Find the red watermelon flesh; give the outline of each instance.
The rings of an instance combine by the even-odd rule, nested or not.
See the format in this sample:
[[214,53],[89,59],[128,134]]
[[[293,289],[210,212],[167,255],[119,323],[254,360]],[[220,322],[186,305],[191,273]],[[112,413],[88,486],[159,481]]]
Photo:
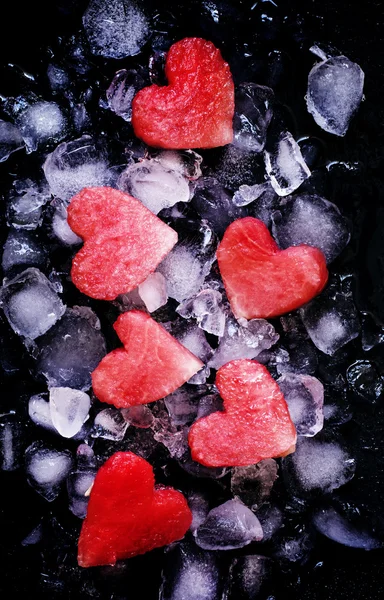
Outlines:
[[135,135],[151,146],[172,149],[211,148],[231,143],[233,138],[232,122],[234,113],[234,86],[229,66],[223,59],[220,52],[211,42],[198,38],[186,38],[171,46],[167,56],[165,69],[168,85],[164,87],[153,85],[138,92],[132,103],[132,123]]
[[117,452],[99,469],[91,491],[86,518],[82,527],[78,545],[78,562],[81,567],[88,567],[100,565],[114,565],[116,561],[138,555],[180,539],[184,536],[192,521],[191,512],[183,495],[172,488],[155,485],[153,470],[150,464],[142,458],[130,452]]
[[125,347],[114,350],[104,357],[92,374],[92,381],[94,393],[102,401],[113,405],[119,408],[149,403],[160,399],[173,392],[187,381],[203,367],[203,363],[146,313],[136,310],[132,310],[121,315],[113,326]]
[[284,456],[294,451],[296,440],[296,429],[290,417],[286,402],[278,385],[264,366],[252,360],[242,359],[229,362],[217,371],[216,385],[223,399],[225,412],[215,412],[196,421],[192,426],[189,433],[189,442],[193,460],[209,467],[240,466],[254,464],[267,458]]
[[146,279],[149,274],[153,272],[161,261],[170,251],[177,242],[177,233],[134,198],[120,191],[106,187],[85,188],[73,198],[68,209],[68,222],[75,233],[84,239],[84,245],[74,258],[71,273],[72,281],[81,292],[93,298],[107,300],[115,299],[118,295],[129,292]]
[[237,318],[243,317],[247,319],[274,317],[298,308],[320,293],[327,281],[328,275],[325,258],[322,252],[316,248],[303,245],[280,251],[264,223],[256,218],[247,217],[235,221],[228,226],[217,252],[218,264],[232,310]]

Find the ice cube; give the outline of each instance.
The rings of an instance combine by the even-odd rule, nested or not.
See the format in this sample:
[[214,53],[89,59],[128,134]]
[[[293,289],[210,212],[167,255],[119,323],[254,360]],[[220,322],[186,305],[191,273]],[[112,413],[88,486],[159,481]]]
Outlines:
[[194,532],[205,520],[209,512],[209,502],[206,496],[201,492],[197,490],[193,490],[186,495],[189,507],[192,513],[193,517],[192,522],[190,527],[190,531]]
[[199,419],[215,412],[222,411],[224,410],[223,401],[221,397],[220,397],[218,393],[213,393],[202,396],[199,402],[197,414],[197,419]]
[[[215,178],[227,189],[233,191],[237,190],[242,185],[251,185],[263,181],[264,171],[262,156],[258,153],[249,151],[239,148],[232,144],[230,144],[215,152],[218,159],[213,172]],[[242,210],[238,209],[239,213]]]
[[37,150],[40,143],[50,140],[54,140],[58,141],[65,136],[66,120],[58,104],[53,102],[40,101],[30,105],[17,116],[17,124],[21,134],[25,142],[27,153]]
[[28,483],[41,495],[49,502],[53,501],[59,494],[61,485],[66,478],[72,466],[72,457],[69,451],[59,451],[49,447],[40,442],[35,442],[27,448],[25,455],[25,460]]
[[263,532],[263,542],[266,542],[273,538],[277,532],[281,529],[284,521],[284,517],[282,511],[276,505],[270,504],[265,504],[257,510],[257,516],[261,524]]
[[56,292],[54,287],[50,282],[38,269],[30,268],[11,280],[6,282],[0,292],[0,303],[9,322],[15,332],[25,338],[34,340],[46,332],[61,318],[65,311],[65,307]]
[[121,412],[114,408],[107,408],[102,410],[96,415],[92,432],[92,437],[97,438],[101,438],[114,441],[120,441],[124,439],[129,423],[124,418]]
[[233,124],[234,130],[234,145],[244,150],[249,151],[260,152],[264,149],[267,130],[273,114],[272,106],[274,98],[273,90],[267,87],[251,83],[243,83],[238,86],[235,97],[235,112]]
[[[203,330],[193,323],[184,323],[178,328],[174,328],[172,331],[174,337],[193,354],[199,358],[203,363],[207,363],[211,357],[213,351],[207,340]],[[211,370],[205,366],[191,378],[190,377],[189,383],[196,384],[203,384],[209,376]]]
[[42,427],[50,431],[56,432],[56,429],[52,421],[50,406],[48,399],[46,399],[47,394],[38,394],[30,397],[28,405],[28,412],[29,416],[33,422],[37,425]]
[[14,189],[11,193],[7,206],[7,224],[17,229],[35,230],[41,223],[42,219],[42,211],[43,207],[49,200],[50,196],[47,188],[41,187],[35,184],[30,180],[22,181],[19,180],[14,182]]
[[197,182],[193,198],[191,204],[201,218],[206,220],[209,225],[216,234],[222,237],[226,229],[231,222],[246,215],[243,209],[235,205],[232,201],[232,196],[221,184],[218,180],[212,177],[201,177]]
[[160,600],[221,600],[222,594],[222,580],[219,560],[216,554],[202,550],[189,540],[185,540],[170,548],[166,554],[166,563],[162,575],[162,582],[160,590]]
[[178,462],[181,468],[189,474],[194,477],[201,478],[216,479],[220,479],[226,475],[229,469],[225,468],[216,468],[206,467],[203,465],[192,460],[189,449],[185,453]]
[[363,350],[367,352],[376,346],[380,344],[384,343],[384,326],[372,313],[366,312],[362,312],[362,346]]
[[192,150],[181,150],[177,151],[173,150],[163,150],[159,152],[157,151],[153,152],[152,150],[150,156],[154,158],[164,167],[180,173],[184,177],[191,181],[196,180],[202,176],[201,165],[203,160],[202,156]]
[[88,319],[80,316],[73,310],[67,309],[66,313],[50,332],[38,341],[37,372],[45,376],[49,387],[68,387],[85,391],[91,387],[91,374],[106,353],[105,339],[102,333],[91,325]]
[[149,21],[136,0],[91,0],[83,16],[83,24],[92,53],[109,58],[120,59],[138,54],[149,36]]
[[251,186],[247,185],[241,185],[238,191],[236,191],[234,195],[232,200],[235,206],[242,207],[247,205],[253,202],[259,198],[271,187],[269,182],[257,184]]
[[39,523],[21,542],[22,547],[23,546],[27,546],[34,545],[40,542],[43,538],[43,530],[42,523]]
[[12,412],[8,413],[0,414],[0,469],[4,471],[15,471],[21,464],[23,451],[24,431],[23,427],[16,414]]
[[118,181],[118,187],[139,200],[150,210],[156,215],[162,210],[173,206],[179,202],[189,202],[190,198],[190,190],[188,181],[179,171],[171,169],[155,159],[143,159],[142,161],[129,165],[121,174]]
[[154,429],[155,430],[154,439],[164,445],[172,458],[181,459],[188,451],[187,428],[183,427],[176,427],[166,413],[164,415],[156,419]]
[[236,467],[232,469],[231,478],[231,490],[233,494],[239,498],[248,506],[255,510],[267,501],[271,493],[273,485],[277,478],[278,466],[275,460],[271,459],[266,459],[256,464],[244,467]]
[[374,363],[368,360],[358,360],[347,368],[347,381],[354,392],[359,396],[373,403],[376,403],[384,392],[384,378]]
[[310,437],[316,435],[323,427],[324,418],[323,414],[324,388],[321,382],[313,376],[298,374],[286,373],[277,380],[277,381],[287,403],[290,415],[299,436],[303,436]]
[[9,276],[15,275],[16,273],[33,266],[43,268],[47,265],[47,251],[40,241],[38,237],[34,232],[14,229],[10,229],[9,233],[4,245],[2,260],[2,267],[5,273]]
[[328,493],[344,485],[353,477],[355,469],[355,462],[343,448],[336,442],[325,442],[319,441],[314,438],[299,438],[297,443],[296,450],[289,458],[283,459],[283,465],[293,466],[293,472],[299,486],[305,491],[320,490],[324,493]]
[[[224,594],[225,600],[237,600],[240,598],[243,600],[256,600],[262,598],[266,598],[270,589],[272,573],[272,560],[266,556],[256,555],[246,555],[232,560],[229,570],[229,576]],[[272,596],[267,597],[272,598]]]
[[295,563],[304,564],[308,561],[310,553],[313,549],[314,543],[311,535],[306,530],[304,526],[296,531],[291,535],[284,536],[275,547],[274,556],[279,559],[282,563],[288,565],[291,563]]
[[279,137],[277,142],[271,150],[266,150],[264,154],[266,171],[270,179],[272,187],[279,196],[286,196],[293,193],[311,174],[310,170],[303,159],[300,148],[290,132],[283,132]]
[[357,110],[363,97],[364,73],[359,66],[344,56],[338,56],[329,58],[315,65],[309,73],[306,100],[308,110],[318,125],[324,130],[335,135],[342,136],[346,134],[351,119]]
[[331,355],[358,336],[360,331],[360,326],[357,311],[353,301],[352,294],[348,287],[339,285],[337,281],[333,280],[322,293],[302,308],[300,312],[303,322],[310,337],[317,348],[326,354]]
[[302,244],[306,244],[320,249],[324,254],[328,263],[332,262],[341,252],[349,242],[350,234],[348,225],[336,205],[314,194],[301,194],[280,204],[278,211],[272,213],[272,233],[281,249]]
[[67,438],[71,438],[79,432],[82,426],[87,419],[91,404],[89,396],[84,392],[66,387],[52,387],[50,390],[50,413],[53,425],[61,436]]
[[230,500],[211,510],[203,524],[194,532],[196,543],[202,548],[206,550],[230,550],[243,547],[255,541],[260,541],[263,536],[262,528],[257,518],[252,511],[238,500]]
[[143,405],[139,406],[134,406],[121,410],[121,414],[126,422],[134,427],[145,429],[151,428],[154,423],[154,417],[152,412],[148,406]]
[[340,514],[332,507],[328,507],[315,512],[313,519],[314,524],[318,531],[327,537],[336,542],[352,548],[361,548],[365,550],[370,550],[382,547],[383,543],[378,541],[374,535],[363,529],[357,527]]
[[160,272],[150,273],[145,281],[138,286],[138,292],[147,309],[150,313],[154,312],[158,309],[166,304],[168,299],[166,281],[163,275]]
[[108,162],[89,135],[84,135],[80,138],[72,141],[60,143],[53,152],[47,156],[46,160],[43,166],[44,172],[52,194],[64,201],[68,201],[84,187],[101,186],[107,186],[113,184],[115,176],[109,167]]
[[191,388],[188,386],[184,386],[179,388],[173,393],[165,397],[164,400],[165,405],[174,425],[182,425],[191,424],[195,419],[197,415],[199,403],[202,393],[199,388]]
[[70,88],[70,80],[67,72],[63,68],[53,63],[49,63],[47,70],[47,74],[51,88],[54,93],[65,92]]
[[199,327],[208,333],[221,337],[224,335],[226,319],[226,315],[222,305],[222,295],[219,291],[212,289],[204,289],[194,297],[184,301],[176,308],[176,312],[186,319],[195,318]]
[[211,229],[203,222],[194,234],[184,234],[172,250],[160,264],[157,270],[164,275],[167,283],[167,290],[168,296],[180,302],[195,295],[200,291],[215,259],[215,255],[217,244],[217,240]]
[[56,238],[62,243],[67,246],[73,246],[82,244],[83,240],[73,232],[68,223],[67,218],[67,204],[63,201],[59,199],[55,199],[52,204],[54,207],[54,212],[52,218],[52,231]]
[[0,119],[0,163],[6,161],[12,153],[24,147],[25,143],[18,128],[11,123]]
[[96,468],[82,468],[73,470],[69,474],[67,480],[67,489],[69,501],[69,509],[74,515],[80,518],[85,518],[87,511],[87,507],[89,499],[89,491],[93,484],[96,474]]
[[224,335],[220,340],[219,345],[212,358],[208,363],[208,366],[213,368],[218,369],[226,363],[236,359],[247,358],[251,359],[255,357],[264,350],[268,349],[278,341],[279,337],[272,324],[263,319],[253,319],[249,321],[242,319],[237,321],[228,318]]
[[130,123],[132,114],[131,104],[134,97],[139,90],[145,86],[144,81],[140,75],[134,70],[127,71],[125,68],[116,73],[106,93],[108,105],[111,110],[126,121]]

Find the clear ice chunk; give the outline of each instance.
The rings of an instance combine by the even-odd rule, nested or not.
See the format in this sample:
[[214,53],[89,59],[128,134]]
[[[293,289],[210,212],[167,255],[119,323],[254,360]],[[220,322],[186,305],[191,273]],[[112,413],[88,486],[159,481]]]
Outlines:
[[190,531],[194,532],[205,520],[209,512],[209,502],[206,496],[201,492],[197,490],[193,490],[187,494],[188,505],[192,513],[192,522],[190,527]]
[[199,388],[191,388],[187,386],[182,386],[173,393],[164,398],[164,402],[168,412],[174,425],[184,425],[191,424],[197,416],[199,403],[203,392],[201,392]]
[[9,122],[0,119],[0,163],[6,161],[12,153],[24,147],[25,143],[21,134],[19,130],[16,126]]
[[218,180],[212,177],[201,177],[197,182],[193,198],[191,204],[202,219],[205,219],[214,232],[221,237],[230,223],[239,218],[246,216],[242,208],[235,205],[232,200],[232,196],[223,186]]
[[162,210],[173,206],[179,202],[189,202],[190,198],[190,190],[188,180],[177,170],[171,169],[155,159],[143,159],[142,161],[129,165],[121,174],[118,181],[118,186],[122,191],[126,192],[139,200],[150,210],[156,215]]
[[41,495],[48,501],[51,502],[59,495],[61,485],[68,475],[72,466],[72,457],[70,452],[66,451],[60,451],[46,446],[40,442],[36,442],[27,448],[25,455],[25,461],[28,483]]
[[147,279],[138,286],[138,292],[147,309],[150,313],[154,312],[166,304],[168,299],[166,281],[163,275],[159,272],[155,272],[148,275]]
[[38,394],[30,397],[28,404],[28,413],[31,420],[37,425],[42,427],[47,430],[55,432],[57,431],[52,421],[50,406],[48,399],[46,398],[47,394]]
[[20,467],[22,461],[24,432],[23,427],[16,414],[12,412],[8,413],[0,414],[0,469],[7,472],[15,470]]
[[234,193],[232,200],[235,206],[242,207],[247,205],[251,203],[260,198],[270,187],[270,182],[265,183],[257,184],[251,186],[247,185],[241,185],[239,189]]
[[62,68],[54,63],[49,63],[47,70],[47,75],[51,88],[54,93],[64,92],[69,89],[70,85],[70,80],[68,75],[66,71]]
[[69,473],[67,480],[67,490],[69,501],[69,510],[76,516],[83,519],[86,515],[89,498],[89,491],[93,484],[96,474],[96,469],[90,467],[88,468],[81,468],[73,470]]
[[311,437],[317,434],[323,427],[324,417],[323,413],[324,393],[324,389],[323,385],[317,378],[307,375],[287,373],[280,377],[277,381],[287,403],[290,415],[299,436]]
[[160,590],[160,600],[221,600],[222,596],[222,580],[218,557],[215,553],[206,552],[199,548],[191,540],[185,540],[180,543],[168,549],[166,553],[166,564],[162,574],[162,582]]
[[47,263],[47,252],[45,247],[43,246],[35,232],[24,230],[12,229],[9,230],[8,236],[4,244],[4,248],[2,258],[2,267],[5,273],[9,276],[30,267],[37,267],[44,268]]
[[232,560],[229,570],[229,575],[224,596],[225,600],[239,600],[240,597],[243,600],[255,600],[263,598],[267,598],[268,589],[272,575],[272,560],[266,556],[256,555],[248,555],[236,558]]
[[263,536],[262,528],[257,518],[252,511],[238,500],[230,500],[211,510],[208,514],[206,519],[194,533],[196,543],[202,548],[206,550],[230,550],[243,547],[255,541],[260,541]]
[[83,240],[73,232],[68,223],[67,216],[67,203],[59,199],[55,199],[52,204],[54,205],[54,211],[52,219],[52,231],[56,238],[62,243],[67,246],[79,245],[83,243]]
[[373,362],[368,360],[359,360],[348,367],[346,375],[348,383],[352,390],[360,397],[373,403],[376,403],[384,392],[384,377],[381,375],[379,370]]
[[362,347],[365,352],[370,350],[380,344],[384,343],[384,326],[372,313],[368,312],[362,312]]
[[204,285],[205,280],[210,271],[215,258],[215,254],[217,245],[217,240],[212,230],[203,222],[195,234],[183,236],[172,250],[159,265],[157,270],[164,275],[167,283],[167,292],[168,296],[180,302],[197,294]]
[[276,506],[272,504],[265,504],[257,510],[257,515],[262,527],[263,533],[263,542],[266,542],[273,538],[283,525],[284,521],[284,516],[281,510]]
[[130,70],[122,69],[116,73],[106,93],[107,102],[109,107],[114,113],[123,118],[127,122],[131,122],[132,110],[131,105],[134,97],[139,90],[145,86],[144,81],[140,75],[134,70]]
[[332,281],[322,293],[307,304],[300,310],[300,314],[308,334],[315,346],[325,354],[332,355],[338,350],[358,336],[360,331],[360,325],[357,311],[353,299],[352,294],[348,287],[339,285],[336,281]]
[[53,152],[48,155],[43,166],[44,173],[52,194],[62,200],[67,202],[84,187],[101,186],[107,186],[113,184],[115,176],[102,152],[97,149],[90,135],[84,135],[80,138],[72,141],[60,143]]
[[211,289],[204,289],[194,297],[184,301],[176,308],[176,312],[186,319],[195,318],[199,327],[208,333],[221,337],[224,335],[226,319],[226,315],[222,305],[222,295],[219,291]]
[[302,244],[306,244],[320,249],[324,254],[328,263],[332,262],[341,252],[349,242],[350,232],[346,219],[342,216],[337,206],[321,197],[313,194],[301,194],[280,204],[279,209],[272,214],[272,232],[274,237],[281,249]]
[[303,527],[291,535],[284,536],[275,547],[274,556],[282,562],[286,564],[295,563],[304,564],[308,561],[310,553],[312,550],[314,545],[312,537]]
[[[212,355],[213,351],[207,340],[203,330],[193,323],[186,323],[184,322],[182,327],[176,328],[172,332],[175,338],[193,354],[199,358],[204,363],[208,362]],[[190,383],[199,385],[205,383],[206,380],[210,373],[210,369],[205,366],[188,381]]]
[[276,146],[272,151],[266,150],[264,154],[266,171],[270,179],[272,187],[279,196],[286,196],[293,193],[311,174],[310,170],[303,159],[300,148],[290,132],[285,132],[280,135]]
[[61,320],[43,337],[37,342],[38,348],[36,371],[46,377],[49,387],[68,387],[85,391],[91,387],[91,374],[106,353],[105,339],[102,333],[91,325],[88,319],[79,315],[71,309],[67,309]]
[[359,66],[344,56],[338,56],[329,58],[315,65],[310,72],[308,78],[308,85],[306,97],[307,109],[319,126],[324,130],[338,136],[344,136],[347,132],[350,121],[357,110],[363,97],[364,73]]
[[231,489],[232,493],[253,510],[255,510],[267,501],[271,493],[274,484],[278,476],[278,466],[275,460],[271,459],[266,459],[256,464],[244,467],[236,467],[232,469],[231,478]]
[[108,58],[120,59],[138,54],[149,36],[149,21],[136,0],[91,0],[83,16],[83,24],[92,53]]
[[201,164],[203,160],[202,156],[192,150],[181,150],[177,151],[173,150],[163,150],[159,152],[151,152],[151,157],[153,157],[164,167],[180,173],[184,177],[190,181],[195,181],[202,175]]
[[53,425],[61,436],[67,438],[71,438],[77,434],[81,429],[83,425],[88,418],[89,412],[91,405],[90,397],[84,392],[66,387],[54,387],[50,389],[50,413]]
[[305,491],[320,490],[324,493],[328,493],[344,485],[354,476],[355,466],[355,462],[343,448],[336,442],[323,442],[319,441],[314,438],[299,438],[297,443],[296,450],[289,458],[283,459],[283,465],[287,462],[292,464],[294,475],[300,487]]
[[9,322],[14,331],[25,338],[34,340],[45,333],[61,318],[65,311],[65,307],[56,292],[54,287],[50,282],[38,269],[30,268],[4,284],[0,292],[0,303]]
[[363,529],[357,527],[333,508],[331,507],[319,510],[314,514],[313,521],[315,526],[318,531],[330,539],[342,545],[354,548],[360,548],[366,550],[370,550],[383,547],[383,543],[377,540],[374,535]]
[[37,150],[40,143],[50,140],[55,140],[59,141],[65,134],[66,120],[62,111],[56,102],[52,102],[41,101],[30,105],[18,115],[17,122],[20,132],[25,142],[27,153]]
[[123,417],[128,424],[138,428],[145,429],[151,428],[154,423],[154,417],[152,412],[149,407],[144,405],[134,406],[120,410]]
[[102,410],[96,415],[91,435],[95,438],[101,438],[114,441],[122,441],[129,425],[128,421],[124,419],[122,413],[118,410],[114,408],[107,408]]
[[265,146],[267,130],[273,115],[273,106],[274,95],[273,90],[267,87],[251,83],[243,83],[238,86],[235,97],[235,112],[233,124],[234,130],[234,145],[246,151],[262,152]]
[[34,230],[41,224],[43,207],[50,200],[49,189],[41,188],[28,179],[24,181],[16,180],[7,205],[7,220],[8,224],[16,229]]
[[237,321],[228,318],[224,335],[220,340],[219,345],[207,366],[218,369],[226,363],[236,359],[247,358],[251,359],[257,357],[259,353],[270,348],[278,341],[279,337],[272,324],[263,319],[253,319],[249,321],[241,318]]

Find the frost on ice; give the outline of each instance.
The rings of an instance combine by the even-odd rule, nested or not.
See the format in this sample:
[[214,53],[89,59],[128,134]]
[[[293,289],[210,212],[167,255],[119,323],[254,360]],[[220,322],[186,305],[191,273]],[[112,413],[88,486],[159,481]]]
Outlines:
[[123,118],[127,122],[131,122],[132,110],[131,105],[134,97],[139,90],[144,87],[144,81],[140,75],[134,70],[127,71],[125,68],[116,73],[109,87],[106,92],[106,95],[108,106],[114,113]]
[[30,105],[17,116],[17,124],[26,145],[27,153],[34,151],[38,148],[39,143],[54,139],[58,140],[62,139],[65,134],[66,120],[59,106],[54,102],[41,101]]
[[12,153],[24,147],[25,145],[23,138],[19,130],[16,126],[9,122],[0,119],[0,163],[6,161]]
[[207,288],[201,291],[194,297],[184,301],[177,307],[176,312],[186,319],[195,318],[199,327],[208,333],[221,337],[224,335],[226,319],[226,315],[222,305],[222,294],[216,290]]
[[324,418],[323,412],[324,388],[321,382],[317,379],[308,375],[289,373],[284,373],[277,381],[287,403],[291,419],[295,425],[298,435],[309,437],[316,435],[322,429]]
[[301,153],[300,148],[289,131],[281,134],[273,150],[266,150],[264,154],[266,171],[270,179],[272,187],[279,196],[286,196],[293,193],[312,173],[306,164]]
[[83,424],[87,419],[91,404],[89,396],[84,392],[65,387],[50,388],[50,413],[53,425],[62,437],[71,438],[79,432]]
[[315,526],[319,532],[337,543],[354,548],[361,548],[367,550],[378,548],[384,546],[373,535],[364,529],[358,527],[344,516],[331,507],[329,507],[317,511],[314,515],[313,520]]
[[50,502],[54,500],[59,494],[61,485],[67,477],[72,465],[72,459],[71,454],[67,451],[60,451],[46,446],[40,442],[36,442],[26,449],[25,460],[28,482],[37,492]]
[[239,85],[235,98],[234,133],[234,145],[244,150],[248,151],[261,152],[264,148],[267,130],[273,114],[272,106],[274,98],[274,94],[271,88],[251,83],[243,83]]

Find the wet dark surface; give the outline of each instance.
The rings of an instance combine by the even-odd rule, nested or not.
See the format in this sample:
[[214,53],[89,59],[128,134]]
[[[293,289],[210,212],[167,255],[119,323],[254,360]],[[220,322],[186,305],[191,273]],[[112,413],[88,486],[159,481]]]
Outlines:
[[[236,83],[248,80],[273,87],[291,132],[296,138],[313,135],[323,140],[312,178],[304,184],[307,191],[314,189],[335,203],[352,224],[352,240],[330,270],[342,276],[350,275],[358,309],[384,319],[384,57],[383,49],[384,14],[380,0],[357,5],[348,1],[285,2],[217,2],[220,16],[217,24],[203,2],[147,2],[149,10],[157,15],[158,39],[148,43],[139,56],[120,61],[91,58],[91,75],[75,78],[72,84],[77,93],[85,92],[89,81],[94,89],[89,105],[92,122],[87,130],[114,140],[112,153],[117,160],[131,135],[130,127],[110,112],[97,109],[99,96],[108,86],[117,69],[148,64],[152,42],[156,49],[167,49],[170,43],[188,35],[203,36],[218,45],[231,66]],[[0,545],[2,550],[0,588],[4,598],[21,598],[30,593],[42,598],[157,599],[163,558],[162,549],[132,560],[115,569],[80,570],[76,565],[76,543],[80,522],[69,512],[65,491],[53,504],[48,504],[28,485],[22,468],[14,473],[1,473]],[[47,4],[22,2],[9,6],[0,26],[1,57],[0,92],[3,96],[18,95],[28,83],[9,62],[36,76],[36,87],[46,100],[50,98],[45,72],[52,55],[58,60],[68,60],[68,38],[80,31],[82,11],[88,2],[58,0]],[[383,549],[369,552],[345,548],[318,535],[307,563],[290,567],[277,565],[272,587],[261,598],[312,600],[376,600],[384,596]],[[382,398],[361,397],[351,385],[343,398],[352,406],[353,418],[340,428],[357,466],[355,478],[335,494],[339,502],[358,508],[364,519],[384,541],[384,407]],[[345,138],[337,138],[320,130],[306,111],[304,97],[307,75],[315,59],[308,51],[314,41],[325,41],[335,46],[364,70],[366,77],[364,101]],[[28,396],[44,391],[44,384],[32,377],[33,364],[19,340],[2,320],[1,331],[3,338],[0,355],[3,368],[1,390],[1,414],[17,406],[18,413],[25,415]],[[337,373],[345,376],[347,368],[358,360],[372,360],[378,372],[384,373],[384,359],[382,345],[364,352],[359,337],[331,358],[320,353],[317,375],[328,385],[327,391],[336,398],[339,391],[334,383]],[[35,176],[42,159],[21,151],[0,165],[1,194],[6,194],[14,176]],[[310,512],[317,503],[316,499],[310,505],[294,509],[289,519],[292,530],[308,527]],[[170,460],[167,481],[183,490],[192,480]],[[107,332],[116,314],[101,303],[91,302]],[[43,541],[24,548],[20,543],[42,519],[43,523]],[[34,439],[52,439],[31,424],[22,432],[24,446]],[[228,491],[218,484],[201,480],[213,497],[227,499]],[[51,266],[57,268],[70,260],[70,254],[59,250],[50,254]],[[81,302],[81,294],[67,283],[64,298],[69,306]],[[220,160],[220,150],[204,154],[204,158],[214,169]],[[158,477],[164,476],[161,468],[169,459],[161,452],[155,465]],[[55,437],[55,446],[76,449],[76,441],[65,442]],[[337,164],[328,168],[324,165],[334,162],[354,163],[353,170]],[[0,223],[2,242],[7,234],[3,212]],[[256,546],[245,551],[263,554],[269,547]],[[223,557],[223,578],[231,551]],[[274,494],[285,498],[280,481]],[[109,348],[117,344],[110,331]]]

